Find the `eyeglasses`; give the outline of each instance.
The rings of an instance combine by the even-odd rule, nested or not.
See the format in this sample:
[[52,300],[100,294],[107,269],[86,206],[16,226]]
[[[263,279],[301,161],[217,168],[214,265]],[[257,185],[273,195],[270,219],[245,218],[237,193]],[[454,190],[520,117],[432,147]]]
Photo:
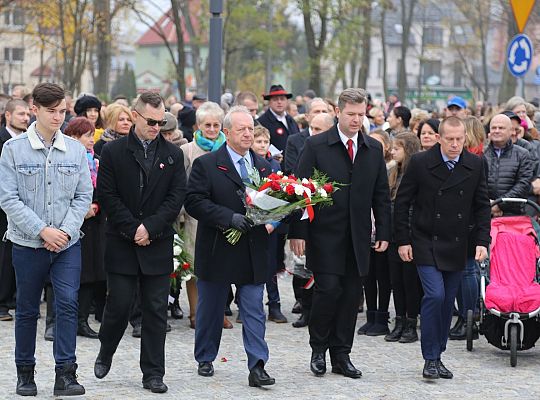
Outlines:
[[145,117],[136,110],[135,111],[136,113],[145,120],[148,126],[155,126],[156,124],[161,127],[166,125],[167,124],[167,120],[163,120],[159,121],[154,119],[148,118]]

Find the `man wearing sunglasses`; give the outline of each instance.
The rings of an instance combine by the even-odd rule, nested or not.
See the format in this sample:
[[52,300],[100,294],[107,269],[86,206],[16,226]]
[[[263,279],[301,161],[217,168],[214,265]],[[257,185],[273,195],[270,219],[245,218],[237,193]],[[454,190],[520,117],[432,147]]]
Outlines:
[[167,310],[169,290],[169,275],[173,270],[173,223],[180,212],[184,201],[186,180],[182,150],[160,136],[160,128],[166,124],[163,100],[158,94],[147,92],[141,94],[132,112],[134,125],[127,136],[108,143],[103,147],[97,185],[98,196],[102,209],[107,216],[107,234],[105,254],[105,269],[107,273],[108,294],[99,336],[101,347],[94,366],[96,378],[103,379],[110,370],[113,356],[127,326],[133,299],[138,289],[140,296],[142,316],[140,366],[143,373],[143,387],[155,393],[164,393],[169,388],[162,382],[165,371],[164,349],[167,324]]

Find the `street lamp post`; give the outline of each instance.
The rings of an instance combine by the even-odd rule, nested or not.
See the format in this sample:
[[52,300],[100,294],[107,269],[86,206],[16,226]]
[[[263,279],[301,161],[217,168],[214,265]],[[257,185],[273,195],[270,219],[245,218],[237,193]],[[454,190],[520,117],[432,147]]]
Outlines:
[[223,24],[221,16],[223,9],[223,0],[210,0],[210,12],[212,15],[210,19],[209,55],[209,70],[208,93],[209,100],[219,104],[221,96],[221,82],[222,60]]

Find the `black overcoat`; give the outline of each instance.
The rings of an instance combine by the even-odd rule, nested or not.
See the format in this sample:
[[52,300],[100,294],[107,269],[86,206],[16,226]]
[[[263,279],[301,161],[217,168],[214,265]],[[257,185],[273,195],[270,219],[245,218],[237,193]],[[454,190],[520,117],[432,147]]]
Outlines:
[[[239,284],[258,284],[266,282],[269,275],[267,258],[268,234],[264,225],[255,226],[247,233],[242,235],[238,243],[234,245],[228,243],[223,231],[230,227],[233,213],[245,214],[245,208],[240,195],[245,188],[224,144],[220,149],[197,158],[194,162],[189,178],[185,207],[186,211],[198,221],[195,249],[195,274],[198,278],[209,281]],[[255,166],[263,178],[271,173],[270,163],[250,151]]]
[[[6,127],[2,126],[1,128],[0,126],[0,154],[1,154],[3,147],[3,146],[8,140],[12,138],[9,132],[7,131]],[[7,230],[7,217],[4,211],[0,208],[0,235],[3,236]],[[0,237],[1,241],[2,237]]]
[[358,133],[358,150],[353,164],[341,139],[336,125],[329,130],[306,139],[297,170],[298,176],[302,178],[312,176],[314,169],[322,171],[330,180],[346,184],[333,194],[333,206],[315,207],[315,219],[310,223],[305,220],[291,224],[289,238],[306,239],[306,253],[307,267],[315,272],[344,275],[346,271],[346,252],[350,242],[352,243],[360,276],[367,276],[369,269],[369,261],[372,225],[371,220],[371,211],[373,207],[376,223],[376,239],[386,241],[390,240],[390,199],[386,167],[381,144],[367,135]]
[[[172,225],[180,212],[185,198],[186,178],[182,151],[175,145],[166,141],[160,134],[157,139],[157,146],[154,161],[148,176],[142,167],[144,163],[144,148],[132,130],[127,136],[111,142],[103,147],[97,185],[99,205],[107,217],[106,233],[105,266],[106,271],[120,274],[135,275],[139,273],[139,267],[144,275],[158,275],[170,273],[173,269],[173,242],[174,232]],[[137,228],[142,223],[149,233],[151,242],[149,246],[139,246],[134,243],[134,238]]]
[[277,149],[284,151],[286,147],[288,137],[299,133],[299,129],[298,126],[294,120],[290,115],[286,114],[287,128],[282,122],[278,121],[274,114],[271,111],[270,108],[258,118],[258,122],[270,131],[270,141]]
[[[472,242],[477,246],[484,246],[488,248],[490,240],[490,203],[488,195],[485,173],[482,159],[464,150],[453,170],[449,170],[442,157],[440,145],[437,144],[430,150],[413,155],[399,187],[394,206],[394,217],[396,241],[398,245],[412,245],[414,263],[418,265],[433,265],[442,271],[456,271],[463,270],[466,263],[470,221],[474,221],[476,229],[471,233],[475,236]],[[412,223],[409,231],[409,207],[413,203]]]

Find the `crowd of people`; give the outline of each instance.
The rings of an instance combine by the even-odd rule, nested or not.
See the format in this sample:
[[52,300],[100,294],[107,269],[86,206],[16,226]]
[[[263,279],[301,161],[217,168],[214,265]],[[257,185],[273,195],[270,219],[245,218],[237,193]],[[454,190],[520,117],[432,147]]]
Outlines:
[[[55,395],[77,395],[86,392],[77,380],[76,336],[99,340],[94,371],[99,380],[109,373],[118,344],[130,322],[133,336],[141,338],[142,387],[156,393],[166,392],[164,351],[168,313],[177,320],[185,316],[179,301],[181,280],[171,285],[174,234],[182,234],[185,252],[193,256],[196,278],[186,281],[189,326],[195,330],[195,358],[200,376],[212,376],[223,330],[242,324],[251,387],[275,384],[264,368],[270,354],[264,338],[266,321],[288,323],[281,306],[277,275],[281,271],[303,271],[293,277],[295,328],[309,327],[312,373],[324,376],[328,351],[333,372],[356,379],[362,375],[349,358],[355,335],[382,336],[386,342],[412,343],[419,340],[417,324],[421,315],[421,338],[425,378],[453,378],[440,359],[448,340],[466,339],[468,309],[477,313],[479,289],[477,262],[487,257],[490,217],[521,212],[514,207],[490,206],[499,197],[537,198],[540,193],[540,112],[537,104],[515,96],[496,108],[477,103],[473,109],[459,96],[450,97],[443,112],[407,108],[392,94],[387,101],[374,100],[362,89],[345,89],[336,101],[307,90],[295,98],[281,85],[272,85],[261,101],[253,92],[224,93],[219,104],[194,93],[180,102],[172,95],[164,101],[159,94],[143,92],[131,104],[121,95],[108,105],[90,93],[73,100],[59,85],[44,83],[28,93],[18,89],[12,96],[0,95],[2,126],[0,130],[0,235],[0,322],[15,320],[17,395],[35,395],[35,339],[42,298],[47,303],[44,339],[53,341],[56,366]],[[250,183],[254,168],[264,177],[275,171],[308,179],[317,169],[343,185],[333,198],[333,206],[317,209],[313,223],[293,217],[254,227],[237,192]],[[231,227],[245,233],[236,246],[228,243],[222,232]],[[356,329],[357,314],[363,310],[365,295],[366,323]],[[88,322],[92,315],[101,325],[97,333]],[[233,301],[239,307],[235,321],[230,321]],[[388,313],[392,297],[396,315]],[[453,313],[458,315],[454,326],[450,328]],[[267,294],[266,313],[263,302],[264,288]],[[292,254],[286,258],[287,240]]]

